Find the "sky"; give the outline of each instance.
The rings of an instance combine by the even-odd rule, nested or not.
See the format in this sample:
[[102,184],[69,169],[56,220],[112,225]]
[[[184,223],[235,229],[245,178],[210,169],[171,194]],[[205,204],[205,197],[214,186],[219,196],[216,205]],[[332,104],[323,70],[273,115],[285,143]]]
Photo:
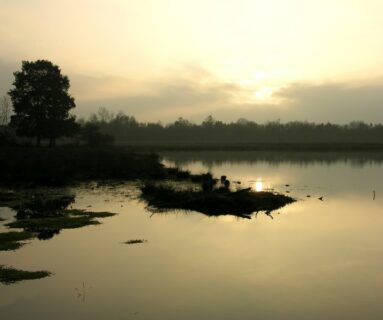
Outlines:
[[103,107],[115,112],[121,111],[134,116],[141,121],[160,121],[166,123],[182,117],[199,122],[211,114],[214,118],[225,121],[235,121],[239,118],[262,122],[279,120],[283,122],[297,120],[301,121],[346,123],[352,121],[383,122],[383,0],[261,0],[5,0],[0,0],[0,95],[5,94],[12,86],[13,72],[19,70],[23,60],[47,59],[60,66],[63,74],[67,75],[71,82],[70,92],[76,99],[75,115],[85,117]]

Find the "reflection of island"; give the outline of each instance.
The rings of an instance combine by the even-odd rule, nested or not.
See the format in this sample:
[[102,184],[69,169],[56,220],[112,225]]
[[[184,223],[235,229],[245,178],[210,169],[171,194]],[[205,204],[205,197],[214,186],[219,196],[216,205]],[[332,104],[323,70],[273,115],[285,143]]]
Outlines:
[[304,151],[300,152],[294,151],[219,151],[195,151],[191,152],[185,151],[179,151],[175,152],[162,152],[161,154],[164,160],[174,164],[178,167],[181,167],[199,161],[205,166],[209,168],[214,165],[220,165],[224,163],[240,163],[253,164],[258,162],[269,163],[276,165],[286,163],[305,165],[316,163],[326,164],[337,163],[337,162],[350,164],[356,166],[361,166],[372,163],[383,163],[383,152],[379,151],[373,152],[362,151],[356,152],[342,152],[326,151],[316,152]]

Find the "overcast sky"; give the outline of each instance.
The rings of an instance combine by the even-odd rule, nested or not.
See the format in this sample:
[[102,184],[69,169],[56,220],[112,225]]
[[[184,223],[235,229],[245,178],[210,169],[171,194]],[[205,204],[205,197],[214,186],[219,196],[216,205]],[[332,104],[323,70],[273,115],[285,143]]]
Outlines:
[[383,122],[383,0],[261,0],[10,0],[0,0],[0,95],[5,94],[11,86],[14,71],[20,69],[22,60],[48,59],[58,65],[71,81],[71,94],[75,97],[77,105],[75,113],[85,117],[102,106],[116,112],[120,110],[143,121],[171,121],[181,116],[198,122],[211,113],[217,119],[229,121],[244,117],[254,121],[281,120],[303,120],[319,122],[328,121],[342,123],[357,120],[372,122]]

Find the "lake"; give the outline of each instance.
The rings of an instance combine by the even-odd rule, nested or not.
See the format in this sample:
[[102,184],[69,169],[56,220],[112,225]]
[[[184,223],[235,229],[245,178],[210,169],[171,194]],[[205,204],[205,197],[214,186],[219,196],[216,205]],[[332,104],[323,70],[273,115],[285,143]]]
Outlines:
[[[145,209],[145,204],[138,201],[135,183],[127,183],[116,187],[102,186],[72,188],[76,195],[75,208],[119,213],[113,217],[100,220],[101,225],[63,231],[49,240],[33,240],[17,251],[0,252],[0,264],[27,270],[47,270],[54,273],[51,277],[9,285],[0,285],[0,314],[2,319],[201,319],[255,319],[259,320],[356,319],[382,319],[383,261],[383,154],[310,153],[306,152],[275,153],[239,152],[171,152],[162,154],[164,163],[169,166],[179,166],[197,173],[210,171],[216,176],[226,175],[231,181],[241,181],[240,187],[252,187],[255,191],[270,190],[291,195],[298,201],[268,215],[259,213],[250,220],[229,216],[209,217],[193,212],[154,213]],[[0,218],[12,219],[13,213],[10,209],[0,207]],[[143,238],[148,242],[128,245],[122,242]]]

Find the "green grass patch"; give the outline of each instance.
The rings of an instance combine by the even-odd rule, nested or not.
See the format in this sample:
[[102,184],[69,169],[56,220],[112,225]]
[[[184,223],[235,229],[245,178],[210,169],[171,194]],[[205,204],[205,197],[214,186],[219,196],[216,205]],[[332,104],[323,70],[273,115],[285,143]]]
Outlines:
[[30,280],[39,279],[50,276],[51,274],[50,272],[44,271],[30,271],[18,270],[10,267],[0,266],[0,283],[7,285],[26,280]]

